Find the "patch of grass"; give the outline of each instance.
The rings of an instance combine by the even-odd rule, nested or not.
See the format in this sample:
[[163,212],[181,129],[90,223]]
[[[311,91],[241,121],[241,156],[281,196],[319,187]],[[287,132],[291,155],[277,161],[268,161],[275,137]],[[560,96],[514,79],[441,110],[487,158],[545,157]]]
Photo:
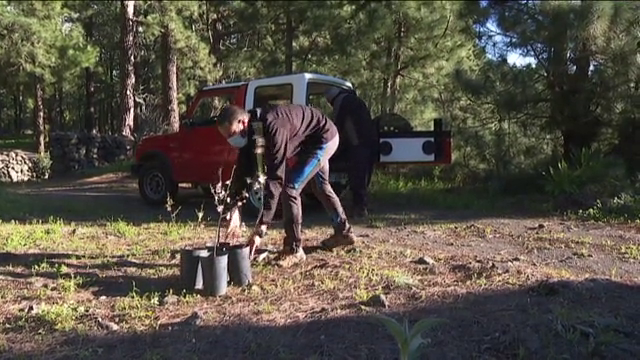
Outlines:
[[121,161],[94,168],[87,169],[79,171],[74,175],[84,177],[91,177],[98,176],[115,173],[129,173],[131,165],[133,164],[133,160],[127,160]]
[[636,223],[640,222],[640,196],[635,192],[626,192],[618,195],[609,200],[595,200],[594,205],[585,209],[581,209],[574,211],[568,211],[567,215],[571,218],[579,220],[606,223]]
[[[63,197],[56,199],[44,199],[36,195],[19,194],[11,189],[6,185],[0,184],[0,219],[7,221],[14,220],[20,220],[50,218],[54,214],[59,217],[64,217],[68,215],[93,218],[103,215],[105,219],[110,214],[119,210],[100,207],[95,207],[91,208],[88,203],[80,201],[70,201]],[[10,185],[15,188],[20,185]]]
[[47,222],[38,220],[28,222],[27,226],[21,225],[15,222],[4,223],[0,222],[0,251],[6,251],[11,252],[26,248],[33,248],[36,244],[44,242],[56,243],[62,240],[65,234],[65,224],[58,219],[50,218]]
[[620,253],[626,258],[632,260],[640,260],[640,245],[623,245],[620,250]]
[[122,238],[133,238],[137,236],[139,232],[139,228],[125,221],[121,220],[116,220],[118,221],[108,222],[106,226],[108,232]]
[[520,197],[510,197],[500,194],[496,194],[488,188],[463,188],[427,178],[400,174],[391,174],[378,171],[373,176],[370,189],[372,197],[386,204],[427,205],[431,208],[447,210],[461,210],[494,211],[503,207],[525,209],[532,211],[540,211],[545,210],[543,202],[537,201],[529,196],[526,207],[522,206],[524,200]]
[[16,135],[12,136],[4,136],[0,137],[0,151],[13,150],[20,150],[32,152],[36,149],[34,136],[30,135]]
[[122,321],[119,322],[135,329],[143,329],[154,328],[156,324],[156,313],[160,300],[160,294],[156,293],[150,293],[140,294],[139,290],[135,288],[135,283],[134,288],[127,296],[116,300],[113,309],[117,317]]
[[35,325],[40,323],[40,331],[46,331],[47,329],[51,329],[59,331],[68,331],[79,328],[78,321],[87,310],[85,307],[74,303],[65,303],[59,304],[44,305],[39,308],[29,318]]

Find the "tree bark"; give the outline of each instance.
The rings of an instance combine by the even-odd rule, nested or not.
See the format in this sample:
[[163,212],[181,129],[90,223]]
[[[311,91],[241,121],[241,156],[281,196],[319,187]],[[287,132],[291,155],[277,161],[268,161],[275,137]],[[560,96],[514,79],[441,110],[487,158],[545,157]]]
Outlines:
[[[85,107],[85,115],[84,128],[87,133],[96,133],[95,95],[94,76],[92,67],[85,67],[85,96],[86,100]],[[93,30],[94,26],[93,15],[90,15],[86,20],[84,24],[85,35],[88,41],[93,41]]]
[[400,14],[396,20],[395,43],[392,54],[392,60],[388,96],[388,112],[393,113],[395,112],[397,104],[399,81],[400,72],[399,71],[402,58],[401,53],[402,55],[403,42],[405,35],[405,21]]
[[35,125],[34,123],[36,145],[38,154],[44,155],[45,151],[45,132],[44,109],[44,96],[42,80],[38,77],[34,77],[35,94],[34,105],[34,109]]
[[294,30],[293,21],[291,13],[291,7],[290,3],[286,3],[285,20],[285,74],[293,74],[293,52]]
[[219,14],[212,10],[210,2],[206,2],[205,5],[206,16],[207,26],[209,41],[209,51],[210,55],[214,58],[214,61],[217,65],[219,62],[219,57],[221,53],[222,47],[222,22]]
[[[162,56],[162,66],[163,94],[164,115],[165,121],[168,125],[171,132],[179,132],[179,111],[177,97],[177,64],[175,47],[174,42],[174,32],[167,20],[165,22],[161,40]],[[162,4],[166,7],[168,4]]]
[[121,41],[122,47],[121,51],[122,61],[121,112],[122,118],[120,134],[126,137],[133,138],[133,134],[135,107],[134,95],[135,77],[134,67],[135,43],[135,28],[134,15],[135,1],[127,0],[121,0],[122,21],[121,28]]
[[13,99],[14,105],[14,128],[16,134],[20,134],[22,130],[23,113],[22,94],[22,86],[17,84],[16,88],[16,92]]
[[393,45],[391,40],[387,40],[386,44],[385,57],[385,70],[383,73],[382,86],[380,96],[380,113],[384,114],[389,112],[388,103],[391,82],[390,78],[392,66],[393,50]]
[[45,123],[49,125],[49,131],[56,131],[57,127],[57,118],[56,114],[58,94],[56,84],[53,87],[53,93],[48,96],[44,101],[45,108],[44,113]]
[[[107,121],[108,121],[109,134],[114,135],[117,130],[116,124],[117,110],[118,106],[123,106],[120,104],[118,104],[114,101],[107,101],[108,105],[108,111],[107,115],[108,117]],[[110,55],[107,66],[109,73],[109,88],[115,93],[116,86],[116,82],[114,78],[114,69],[116,66],[117,58]],[[122,103],[122,96],[119,102]]]
[[58,93],[57,102],[58,100],[57,106],[59,131],[64,131],[65,129],[65,121],[66,123],[64,108],[64,85],[60,82],[59,87],[57,93]]

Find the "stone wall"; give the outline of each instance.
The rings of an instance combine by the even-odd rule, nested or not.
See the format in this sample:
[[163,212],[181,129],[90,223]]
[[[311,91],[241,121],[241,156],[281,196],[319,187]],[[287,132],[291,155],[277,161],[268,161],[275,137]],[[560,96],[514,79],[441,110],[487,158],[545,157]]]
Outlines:
[[44,157],[40,157],[33,154],[18,150],[0,151],[0,182],[12,182],[10,183],[23,182],[38,179],[46,179],[49,175],[48,159]]
[[94,168],[127,160],[132,156],[133,141],[121,136],[78,133],[54,133],[50,135],[49,145],[51,162],[51,173],[56,174],[65,173]]

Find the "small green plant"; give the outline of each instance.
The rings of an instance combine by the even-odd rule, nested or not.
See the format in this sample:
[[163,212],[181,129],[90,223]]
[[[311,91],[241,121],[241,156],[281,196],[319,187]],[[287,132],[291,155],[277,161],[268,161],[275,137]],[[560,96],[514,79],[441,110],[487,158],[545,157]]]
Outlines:
[[175,204],[173,200],[170,195],[171,194],[167,194],[167,200],[165,206],[165,208],[169,214],[171,219],[171,223],[175,223],[176,221],[177,216],[181,209],[181,206],[179,206],[174,209]]
[[202,223],[205,213],[204,208],[204,202],[202,202],[200,208],[201,209],[195,209],[195,212],[197,216],[197,223],[200,224]]
[[619,160],[612,157],[603,155],[600,151],[587,149],[575,153],[567,160],[563,159],[543,173],[545,178],[544,185],[545,192],[568,205],[570,204],[590,207],[595,205],[597,200],[611,199],[629,186],[622,164]]
[[52,162],[50,158],[49,153],[40,154],[35,157],[32,161],[32,168],[36,179],[49,179]]
[[640,218],[640,197],[633,194],[623,193],[604,203],[598,199],[593,206],[583,210],[579,210],[576,215],[579,219],[601,222],[637,222]]
[[423,319],[419,321],[410,329],[409,324],[407,319],[404,319],[403,324],[400,324],[397,320],[384,315],[378,314],[373,316],[375,320],[385,326],[397,342],[399,349],[399,359],[402,360],[417,359],[419,351],[421,346],[428,344],[429,340],[422,337],[422,333],[436,326],[446,322],[447,320],[434,318],[428,319]]

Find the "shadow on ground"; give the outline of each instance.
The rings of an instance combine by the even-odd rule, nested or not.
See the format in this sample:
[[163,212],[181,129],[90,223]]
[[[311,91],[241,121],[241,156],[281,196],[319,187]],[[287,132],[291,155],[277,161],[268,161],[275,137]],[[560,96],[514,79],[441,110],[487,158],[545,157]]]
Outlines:
[[[36,279],[36,284],[38,278],[53,281],[70,277],[83,278],[82,287],[89,289],[94,296],[119,297],[126,296],[134,292],[141,295],[149,293],[165,293],[170,290],[177,294],[182,291],[179,275],[150,277],[131,273],[137,270],[161,269],[172,270],[179,274],[179,263],[159,262],[144,262],[127,259],[128,254],[108,256],[102,255],[90,255],[66,253],[22,253],[0,252],[0,276],[17,280]],[[71,271],[62,273],[50,270],[34,272],[34,268],[45,263],[51,268],[63,266]],[[305,246],[304,252],[309,255],[322,250],[321,246]],[[168,260],[179,259],[179,250],[175,250],[168,254]],[[79,258],[84,261],[91,260],[99,260],[99,262],[87,263],[80,263],[74,262]],[[104,275],[116,270],[119,273],[112,275]]]
[[[85,179],[46,181],[38,184],[16,185],[6,186],[4,191],[0,191],[4,205],[0,205],[0,219],[4,221],[13,220],[18,221],[58,219],[77,222],[89,222],[114,219],[120,219],[134,224],[138,224],[168,221],[174,212],[176,222],[192,222],[197,220],[197,211],[204,211],[204,219],[217,219],[213,198],[208,198],[196,189],[180,189],[180,196],[171,212],[163,206],[152,207],[145,204],[138,193],[134,179],[120,174],[108,174]],[[471,221],[489,217],[518,218],[528,218],[549,215],[538,207],[532,208],[530,199],[511,198],[490,200],[478,194],[477,200],[473,194],[462,195],[445,191],[422,197],[409,193],[372,195],[371,214],[374,219],[396,222],[406,225],[426,222]],[[326,222],[324,211],[316,201],[305,203],[305,220],[312,224],[317,221]],[[345,199],[344,204],[348,208],[349,201]]]
[[[406,317],[413,322],[426,317],[437,317],[449,321],[424,335],[432,341],[420,358],[453,359],[640,359],[640,334],[636,325],[640,319],[640,311],[636,305],[640,299],[639,286],[599,279],[589,279],[581,282],[558,281],[541,283],[515,290],[463,295],[443,295],[437,300],[418,301],[412,309],[393,311],[393,303],[388,314],[396,318]],[[130,334],[97,333],[89,334],[59,333],[36,349],[22,349],[20,343],[11,340],[15,334],[7,333],[4,358],[76,359],[80,357],[95,359],[355,359],[397,359],[396,346],[392,338],[382,326],[371,322],[367,314],[327,319],[327,313],[334,309],[319,308],[316,313],[308,314],[300,321],[296,320],[300,314],[293,314],[291,319],[283,319],[286,325],[251,325],[251,319],[213,325],[207,324],[207,312],[202,313],[203,322],[198,326],[197,316],[181,322],[161,325],[158,330],[144,333]]]
[[[32,280],[37,279],[55,280],[73,277],[82,279],[82,287],[89,289],[94,296],[120,297],[129,295],[135,290],[137,294],[156,293],[163,293],[170,289],[179,290],[179,278],[175,276],[161,276],[153,277],[131,274],[128,269],[144,270],[149,269],[176,269],[180,266],[174,263],[140,262],[126,259],[127,255],[101,256],[90,256],[67,253],[30,253],[26,254],[5,252],[0,254],[0,275],[4,277],[23,280],[28,279]],[[52,268],[62,265],[71,271],[63,273],[48,270],[33,272],[34,267],[45,263]],[[100,262],[92,263],[77,263],[73,261],[79,258],[86,260],[100,260]],[[126,272],[113,275],[106,275],[112,271]]]

